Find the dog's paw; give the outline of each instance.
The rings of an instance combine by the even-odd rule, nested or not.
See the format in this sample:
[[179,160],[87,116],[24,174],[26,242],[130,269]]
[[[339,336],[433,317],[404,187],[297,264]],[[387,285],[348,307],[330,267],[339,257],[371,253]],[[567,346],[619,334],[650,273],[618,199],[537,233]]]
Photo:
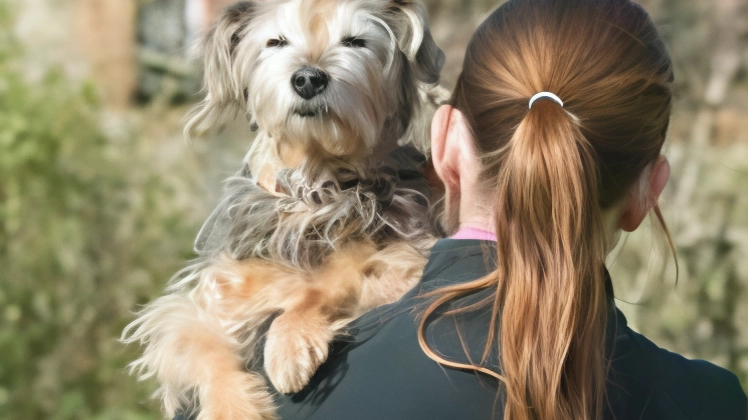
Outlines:
[[329,350],[329,343],[333,337],[333,333],[327,323],[286,313],[279,316],[273,321],[268,331],[264,351],[264,363],[266,372],[271,382],[277,391],[281,393],[295,393],[304,388],[320,365],[326,360]]

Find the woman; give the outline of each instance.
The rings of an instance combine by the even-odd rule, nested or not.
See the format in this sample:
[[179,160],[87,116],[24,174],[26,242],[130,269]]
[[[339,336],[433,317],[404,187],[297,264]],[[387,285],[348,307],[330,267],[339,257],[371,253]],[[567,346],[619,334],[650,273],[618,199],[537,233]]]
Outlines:
[[436,244],[420,285],[399,302],[366,315],[353,324],[350,339],[337,344],[309,386],[297,395],[279,397],[281,419],[599,419],[746,419],[746,397],[734,375],[705,361],[692,361],[661,349],[627,327],[625,317],[614,307],[612,286],[603,261],[616,242],[618,231],[634,231],[651,209],[662,223],[656,202],[669,177],[669,165],[660,152],[667,133],[671,104],[672,67],[665,47],[647,13],[629,0],[512,0],[500,7],[480,27],[470,42],[451,104],[440,109],[432,124],[433,164],[446,189],[446,222],[457,234]]

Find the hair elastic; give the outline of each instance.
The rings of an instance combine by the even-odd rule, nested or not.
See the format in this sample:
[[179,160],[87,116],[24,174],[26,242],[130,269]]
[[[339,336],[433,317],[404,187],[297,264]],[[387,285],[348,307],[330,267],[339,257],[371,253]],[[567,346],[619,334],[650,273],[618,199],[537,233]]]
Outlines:
[[542,98],[548,98],[559,104],[563,108],[564,104],[562,100],[556,95],[550,92],[540,92],[535,95],[530,99],[529,104],[529,108],[531,109],[535,101]]

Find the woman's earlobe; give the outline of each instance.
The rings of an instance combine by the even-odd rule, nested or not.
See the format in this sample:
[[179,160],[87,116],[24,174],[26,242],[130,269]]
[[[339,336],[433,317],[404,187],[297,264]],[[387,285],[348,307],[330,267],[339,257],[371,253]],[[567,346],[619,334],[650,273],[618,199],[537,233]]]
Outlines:
[[641,211],[643,210],[640,202],[631,196],[628,197],[620,215],[619,222],[618,224],[620,229],[626,232],[632,232],[638,228],[646,216],[647,211]]
[[649,212],[658,202],[658,200],[666,185],[670,175],[670,167],[669,163],[665,157],[661,155],[641,174],[639,179],[632,188],[627,197],[620,216],[619,227],[626,232],[631,232],[637,229]]

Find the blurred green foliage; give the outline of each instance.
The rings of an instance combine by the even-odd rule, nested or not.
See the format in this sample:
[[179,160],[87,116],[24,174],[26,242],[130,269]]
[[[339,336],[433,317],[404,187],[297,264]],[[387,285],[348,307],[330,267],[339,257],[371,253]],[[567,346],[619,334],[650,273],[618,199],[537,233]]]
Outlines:
[[136,348],[126,350],[116,341],[133,308],[153,296],[189,252],[194,227],[185,225],[180,209],[160,204],[174,193],[138,155],[143,139],[131,133],[112,140],[103,134],[95,90],[91,84],[79,85],[69,82],[60,70],[50,69],[40,81],[28,81],[21,67],[22,50],[11,34],[8,8],[0,1],[0,419],[155,419],[159,409],[149,401],[149,386],[139,384],[125,373],[125,364],[134,359]]

